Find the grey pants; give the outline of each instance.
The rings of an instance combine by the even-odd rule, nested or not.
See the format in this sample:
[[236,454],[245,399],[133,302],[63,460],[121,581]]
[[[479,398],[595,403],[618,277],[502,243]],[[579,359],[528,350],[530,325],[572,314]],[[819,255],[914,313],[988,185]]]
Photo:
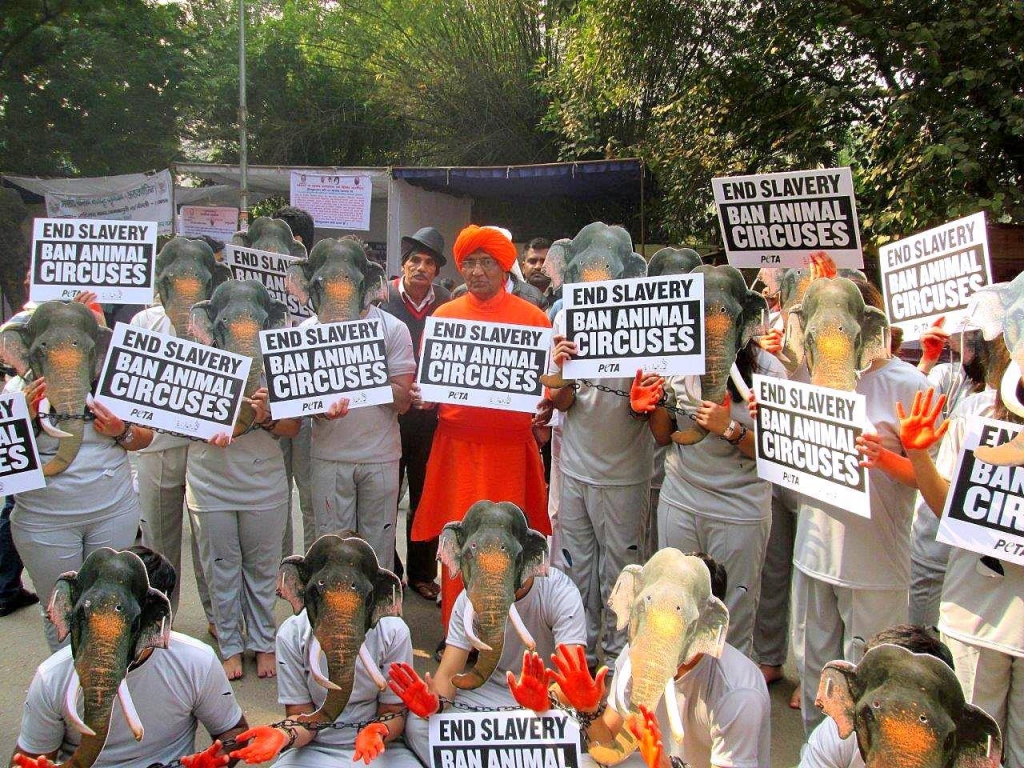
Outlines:
[[359,464],[312,459],[312,487],[317,536],[346,530],[355,532],[369,543],[376,553],[380,566],[393,571],[395,550],[399,483],[399,460],[376,464]]
[[204,512],[191,511],[198,525],[200,555],[204,571],[211,593],[213,620],[222,657],[227,658],[247,650],[274,652],[276,627],[273,611],[280,558],[280,544],[288,508],[287,503],[271,509]]
[[108,547],[118,550],[128,548],[134,544],[140,516],[138,505],[133,497],[120,504],[122,509],[111,515],[103,511],[104,519],[96,520],[97,515],[43,515],[24,512],[16,503],[11,518],[11,529],[14,543],[39,597],[46,639],[52,653],[63,645],[58,642],[56,627],[46,618],[45,611],[56,580],[63,572],[79,570],[87,556],[99,548]]
[[787,659],[790,628],[790,595],[791,591],[793,551],[795,539],[797,506],[796,496],[787,490],[780,494],[777,489],[772,498],[771,530],[769,535],[761,577],[761,594],[756,613],[753,634],[753,660],[759,664],[771,666],[782,666]]
[[[293,481],[298,493],[302,522],[302,553],[306,553],[316,538],[315,520],[313,511],[311,479],[311,423],[309,418],[302,418],[299,434],[293,438],[279,438],[279,444],[283,455],[289,490]],[[283,537],[282,558],[295,553],[294,536],[292,526],[291,514],[289,512]]]
[[728,582],[725,602],[729,610],[728,643],[747,656],[751,654],[754,621],[761,589],[761,574],[772,518],[747,523],[720,520],[677,508],[662,500],[659,505],[658,516],[659,548],[674,547],[685,553],[704,552],[725,568]]
[[919,562],[911,558],[911,578],[909,620],[911,624],[933,628],[938,625],[943,583],[946,572],[946,566],[929,563]]
[[166,557],[174,568],[177,576],[176,586],[170,596],[173,612],[177,613],[184,575],[181,568],[182,520],[185,515],[189,515],[193,569],[201,602],[208,622],[213,620],[209,592],[200,561],[195,523],[184,506],[187,445],[160,451],[136,453],[136,463],[143,544]]
[[593,486],[563,474],[557,523],[561,544],[566,554],[570,576],[580,591],[586,615],[588,664],[596,664],[599,639],[604,656],[603,662],[611,668],[626,641],[626,632],[616,630],[616,616],[606,605],[617,578],[625,566],[637,563],[640,529],[648,513],[649,481],[627,486]]
[[[284,751],[273,764],[273,768],[345,768],[362,764],[354,759],[354,748],[321,744],[315,740],[302,748]],[[400,740],[387,744],[384,752],[372,761],[374,768],[423,768],[410,750]]]

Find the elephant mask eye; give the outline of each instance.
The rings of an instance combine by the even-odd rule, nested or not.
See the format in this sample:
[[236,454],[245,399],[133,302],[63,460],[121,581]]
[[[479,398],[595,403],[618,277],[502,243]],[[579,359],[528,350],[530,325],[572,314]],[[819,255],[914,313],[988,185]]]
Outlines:
[[114,607],[115,612],[120,613],[122,612],[122,605],[117,603]]
[[923,714],[919,716],[919,721],[923,724],[928,724],[929,720],[927,716],[928,715]]
[[323,588],[325,584],[325,581],[322,579],[317,581],[317,586]]
[[881,705],[880,701],[876,700],[875,700],[871,702],[871,707],[876,710],[880,709]]

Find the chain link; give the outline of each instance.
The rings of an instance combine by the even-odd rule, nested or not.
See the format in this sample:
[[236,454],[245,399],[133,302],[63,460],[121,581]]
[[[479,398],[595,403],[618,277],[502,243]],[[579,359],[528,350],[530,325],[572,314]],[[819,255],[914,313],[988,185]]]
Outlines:
[[[590,387],[597,390],[629,399],[631,394],[625,391],[613,388],[585,379],[577,379],[576,388],[580,384]],[[685,416],[691,420],[696,422],[696,416],[682,408],[668,405],[665,401],[664,395],[658,406],[674,414]]]

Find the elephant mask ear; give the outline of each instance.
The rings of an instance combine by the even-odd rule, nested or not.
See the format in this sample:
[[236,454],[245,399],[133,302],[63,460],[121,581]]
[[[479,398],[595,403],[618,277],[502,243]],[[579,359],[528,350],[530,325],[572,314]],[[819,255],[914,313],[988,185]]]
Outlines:
[[77,599],[75,593],[77,589],[77,572],[71,571],[63,574],[56,580],[47,608],[47,617],[57,630],[58,641],[63,642],[70,633],[72,612]]
[[400,617],[402,613],[402,587],[400,579],[393,573],[385,569],[378,569],[374,582],[374,588],[370,619],[370,627],[375,626],[380,619],[386,616],[393,616]]
[[847,739],[854,731],[856,702],[860,697],[856,677],[857,666],[844,661],[831,661],[823,669],[815,702],[815,706],[832,719],[836,724],[840,738]]
[[866,306],[861,321],[861,350],[858,365],[859,370],[863,370],[869,367],[875,359],[889,357],[889,322],[885,312],[874,307]]
[[285,327],[290,316],[288,308],[285,303],[275,299],[272,299],[266,308],[268,314],[267,325],[267,329],[276,329]]
[[95,339],[93,369],[92,375],[94,379],[99,378],[102,372],[108,349],[113,335],[111,329],[100,325]]
[[519,589],[531,576],[548,576],[548,548],[546,536],[532,529],[528,529],[525,539],[522,543],[523,551],[522,550],[523,563],[522,574],[520,578]]
[[627,565],[620,574],[613,588],[608,600],[608,607],[616,614],[616,628],[620,631],[626,628],[630,620],[631,610],[640,582],[642,571],[642,565]]
[[804,316],[801,304],[796,304],[789,310],[784,332],[782,351],[780,360],[791,375],[803,363],[804,355],[804,334],[803,330]]
[[679,661],[680,665],[688,664],[699,654],[704,654],[717,658],[721,656],[729,623],[728,609],[717,597],[710,596],[700,613],[691,641],[684,649]]
[[647,262],[640,254],[633,252],[625,259],[622,272],[620,276],[622,279],[633,278],[646,277],[648,268]]
[[761,295],[753,291],[748,290],[743,298],[740,322],[740,330],[739,349],[745,347],[753,337],[761,332],[767,321],[767,303]]
[[365,310],[375,302],[386,301],[388,297],[388,288],[385,271],[375,262],[368,260],[366,269],[364,272],[364,284],[363,309]]
[[969,309],[969,324],[979,327],[986,341],[991,341],[998,337],[1003,331],[1005,304],[1004,306],[1003,293],[1007,291],[1008,285],[1004,283],[985,287],[981,289],[972,297]]
[[966,704],[959,722],[957,732],[958,750],[950,768],[999,768],[1002,749],[1002,739],[999,727],[989,715],[973,705]]
[[437,557],[448,570],[450,574],[454,575],[462,571],[460,562],[461,550],[465,540],[465,535],[462,524],[457,522],[453,522],[445,525],[439,537],[438,544],[438,553]]
[[211,276],[210,295],[218,286],[231,279],[232,275],[230,267],[219,261],[214,264]]
[[149,588],[142,608],[140,619],[140,630],[135,647],[135,658],[138,659],[142,652],[150,648],[167,648],[169,643],[172,619],[170,602],[164,594],[153,588]]
[[[305,306],[310,300],[311,267],[307,259],[302,259],[293,263],[287,268],[285,288],[287,292],[297,298],[301,306]],[[317,311],[318,306],[314,306],[312,310]]]
[[210,346],[214,346],[213,323],[213,308],[210,300],[205,300],[193,305],[190,312],[189,335],[201,343]]
[[0,331],[0,355],[6,363],[12,367],[19,376],[24,376],[29,367],[28,357],[29,341],[24,325],[15,325],[8,322]]
[[304,259],[307,257],[308,253],[307,249],[303,243],[297,240],[293,239],[288,245],[289,251],[289,255],[295,257]]
[[303,574],[305,567],[305,560],[303,556],[296,555],[284,559],[280,565],[276,594],[288,602],[297,616],[304,608],[305,578]]

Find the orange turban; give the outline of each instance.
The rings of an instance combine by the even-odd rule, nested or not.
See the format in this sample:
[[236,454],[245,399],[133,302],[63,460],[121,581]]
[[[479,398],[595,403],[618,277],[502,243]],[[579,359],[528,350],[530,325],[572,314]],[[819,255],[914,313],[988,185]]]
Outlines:
[[518,257],[517,249],[510,239],[495,228],[469,225],[460,232],[453,246],[453,253],[457,267],[461,268],[463,260],[470,254],[479,251],[483,251],[495,259],[506,272],[511,270]]

